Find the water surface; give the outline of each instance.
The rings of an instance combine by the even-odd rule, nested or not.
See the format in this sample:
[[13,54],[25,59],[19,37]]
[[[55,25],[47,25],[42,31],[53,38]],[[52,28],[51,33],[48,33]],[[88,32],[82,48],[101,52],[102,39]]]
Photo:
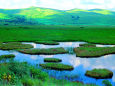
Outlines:
[[[14,50],[6,51],[0,50],[0,55],[9,54],[15,54],[16,56],[15,60],[18,61],[26,61],[31,64],[34,65],[44,63],[44,58],[57,58],[62,59],[62,63],[65,64],[72,65],[74,68],[74,70],[70,71],[63,71],[47,70],[43,70],[47,72],[48,72],[50,76],[60,79],[67,79],[73,81],[80,81],[86,83],[95,83],[100,86],[104,86],[102,84],[102,81],[105,79],[96,79],[88,77],[84,75],[86,71],[86,70],[90,70],[96,68],[106,68],[112,71],[113,71],[114,75],[112,79],[108,79],[113,85],[114,86],[115,86],[115,54],[113,54],[102,56],[98,58],[83,58],[77,57],[74,53],[72,54],[65,54],[49,55],[33,55],[25,54],[18,52]],[[73,52],[71,48],[78,47],[79,47],[79,44],[82,44],[86,42],[60,42],[60,44],[58,45],[45,45],[41,44],[29,43],[23,42],[23,43],[27,44],[31,44],[35,47],[33,48],[50,48],[63,47],[68,50],[70,50],[70,53]],[[96,46],[101,47],[114,47],[114,45],[101,45],[97,44]],[[67,75],[71,76],[71,78],[69,77],[65,77],[67,76],[69,76]],[[77,76],[76,77],[72,77],[73,76]]]

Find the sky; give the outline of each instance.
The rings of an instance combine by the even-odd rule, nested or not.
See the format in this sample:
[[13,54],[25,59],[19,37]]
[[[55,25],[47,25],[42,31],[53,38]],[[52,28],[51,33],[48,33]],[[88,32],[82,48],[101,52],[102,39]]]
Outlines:
[[77,8],[80,9],[103,9],[114,10],[115,12],[115,0],[0,0],[0,8],[8,9],[12,9],[27,8],[33,6],[47,8],[49,8],[63,10],[68,10]]

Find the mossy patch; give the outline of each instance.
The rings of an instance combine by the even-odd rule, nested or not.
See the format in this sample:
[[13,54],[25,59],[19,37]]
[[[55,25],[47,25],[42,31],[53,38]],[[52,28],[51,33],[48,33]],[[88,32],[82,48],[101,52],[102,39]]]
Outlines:
[[92,44],[88,43],[90,44],[87,43],[85,44],[81,44],[78,46],[83,47],[96,47],[96,44]]
[[9,43],[0,44],[0,49],[3,50],[7,50],[20,49],[24,49],[33,48],[33,46],[29,44],[23,44],[20,42],[7,42]]
[[74,69],[73,66],[63,64],[59,63],[47,63],[45,64],[41,64],[39,65],[45,69],[49,69],[58,70],[73,70]]
[[15,56],[14,54],[9,54],[7,55],[0,55],[0,60],[12,58],[16,57]]
[[103,79],[112,78],[113,74],[113,72],[107,69],[94,69],[90,71],[87,71],[85,74],[85,75],[91,77],[98,79]]
[[56,58],[46,58],[45,57],[44,62],[61,62],[63,60]]
[[53,48],[43,49],[39,49],[35,48],[37,49],[26,49],[20,50],[18,51],[26,54],[37,55],[42,55],[40,54],[45,55],[49,55],[60,54],[64,54],[69,52],[67,51],[63,48]]
[[98,57],[110,54],[114,54],[115,52],[115,47],[77,47],[79,48],[74,48],[74,52],[75,52],[77,56],[82,57]]
[[51,45],[59,45],[59,43],[54,41],[36,41],[34,42],[38,44]]

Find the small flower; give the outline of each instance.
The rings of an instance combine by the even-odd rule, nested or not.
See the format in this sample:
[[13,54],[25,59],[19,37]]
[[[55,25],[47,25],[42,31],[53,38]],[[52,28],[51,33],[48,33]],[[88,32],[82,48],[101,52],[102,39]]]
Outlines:
[[8,81],[10,81],[12,77],[10,76],[12,75],[8,75]]

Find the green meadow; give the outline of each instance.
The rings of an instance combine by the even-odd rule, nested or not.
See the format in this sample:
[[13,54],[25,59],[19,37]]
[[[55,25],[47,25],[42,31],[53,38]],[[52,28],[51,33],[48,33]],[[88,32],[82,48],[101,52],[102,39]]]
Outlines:
[[[89,26],[85,25],[81,26],[80,25],[76,26],[72,26],[70,25],[66,26],[62,25],[41,25],[37,26],[0,26],[0,49],[3,50],[16,50],[20,52],[25,54],[36,55],[48,55],[61,54],[65,54],[69,53],[63,48],[62,47],[58,48],[51,48],[47,49],[43,48],[41,49],[37,48],[33,48],[33,46],[29,44],[24,44],[20,42],[32,42],[40,44],[51,45],[56,45],[60,44],[57,42],[72,42],[76,41],[89,42],[86,44],[81,44],[79,48],[74,48],[79,50],[78,52],[74,50],[77,55],[83,57],[81,56],[101,56],[107,54],[114,53],[115,51],[115,47],[96,47],[95,43],[96,44],[115,44],[115,27],[113,26]],[[42,71],[44,69],[49,69],[62,70],[60,71],[66,70],[71,71],[75,68],[71,65],[66,65],[62,63],[58,63],[62,61],[61,59],[51,58],[45,58],[44,60],[45,64],[39,64],[40,68],[39,67],[30,65],[25,62],[24,63],[20,62],[11,61],[2,63],[0,63],[0,70],[1,68],[0,75],[0,85],[3,86],[10,86],[14,85],[19,86],[96,86],[94,82],[94,84],[86,84],[79,82],[75,82],[64,80],[59,80],[55,78],[49,76],[46,72]],[[95,73],[93,77],[97,77],[101,74],[103,79],[103,74],[102,76],[103,71],[103,69],[101,73],[98,69],[93,71]],[[0,58],[1,59],[5,58],[8,59],[16,57],[10,54],[8,55],[1,55]],[[90,74],[88,76],[92,75],[92,71],[90,71],[86,73]],[[108,81],[103,81],[105,83],[111,83]],[[79,52],[80,50],[86,52]],[[56,63],[53,62],[58,62]],[[93,51],[93,55],[92,54]]]
[[58,26],[59,25],[55,26],[45,25],[47,26],[40,25],[42,26],[0,26],[0,41],[3,42],[25,42],[23,41],[28,42],[45,41],[54,41],[58,42],[65,41],[63,42],[68,41],[83,41],[92,43],[107,44],[115,44],[115,27],[113,26],[85,26],[85,25],[81,27],[85,27],[83,28],[80,27],[82,26],[66,26],[62,25]]

